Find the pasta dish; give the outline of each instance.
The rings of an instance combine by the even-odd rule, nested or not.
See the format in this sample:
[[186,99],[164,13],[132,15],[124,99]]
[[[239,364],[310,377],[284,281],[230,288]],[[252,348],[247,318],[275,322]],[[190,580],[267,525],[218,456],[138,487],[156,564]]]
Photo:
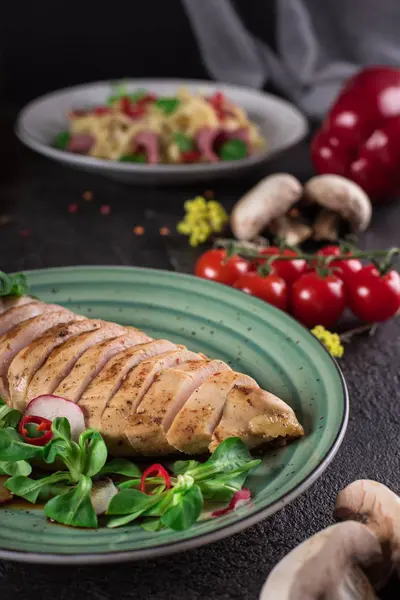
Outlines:
[[193,93],[183,88],[178,90],[175,96],[157,96],[142,89],[130,95],[125,89],[119,88],[107,99],[107,104],[83,110],[72,110],[68,115],[68,130],[60,133],[55,141],[55,147],[66,151],[104,159],[127,162],[156,164],[211,163],[241,159],[256,153],[266,145],[255,124],[249,118],[244,109],[234,104],[220,91],[208,97],[200,92]]

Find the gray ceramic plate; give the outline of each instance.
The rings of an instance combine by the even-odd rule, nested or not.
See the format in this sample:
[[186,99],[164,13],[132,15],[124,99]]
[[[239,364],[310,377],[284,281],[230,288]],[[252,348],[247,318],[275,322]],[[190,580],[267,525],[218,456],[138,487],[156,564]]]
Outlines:
[[190,549],[236,533],[274,513],[307,489],[327,467],[340,445],[345,432],[348,416],[348,397],[342,374],[332,357],[309,332],[286,314],[259,300],[231,288],[186,275],[147,269],[116,267],[74,267],[32,271],[27,274],[33,293],[46,301],[59,303],[85,315],[136,326],[154,337],[164,337],[193,349],[229,362],[233,368],[253,376],[261,386],[275,393],[292,406],[305,429],[306,436],[285,447],[265,452],[262,463],[253,471],[246,483],[252,493],[252,502],[222,517],[199,521],[187,531],[179,532],[168,530],[148,533],[135,524],[115,529],[84,530],[68,528],[48,523],[40,509],[18,510],[11,504],[0,510],[0,558],[31,562],[75,564],[110,562],[142,559]]
[[76,155],[55,149],[52,144],[57,134],[67,128],[66,115],[71,109],[103,104],[112,91],[112,82],[101,82],[73,87],[51,93],[30,103],[19,115],[16,132],[21,141],[34,150],[59,162],[84,170],[98,173],[112,178],[134,183],[151,184],[168,184],[190,182],[231,176],[233,171],[240,172],[262,163],[301,140],[306,135],[308,128],[306,118],[291,104],[275,96],[246,88],[211,82],[176,80],[126,80],[127,89],[131,92],[143,88],[160,95],[173,95],[179,87],[183,86],[193,91],[202,90],[209,95],[218,90],[224,92],[232,101],[245,108],[251,117],[259,126],[263,136],[267,139],[268,149],[254,156],[237,161],[212,164],[176,165],[150,165],[123,163]]

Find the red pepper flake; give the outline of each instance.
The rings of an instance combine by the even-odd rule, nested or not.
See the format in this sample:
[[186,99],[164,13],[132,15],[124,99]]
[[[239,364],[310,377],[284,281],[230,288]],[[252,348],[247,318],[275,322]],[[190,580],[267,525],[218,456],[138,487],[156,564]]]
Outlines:
[[214,198],[214,191],[212,190],[206,190],[204,193],[204,197],[207,199],[211,199]]
[[159,229],[159,232],[161,236],[168,236],[170,232],[170,230],[169,228],[164,226]]
[[132,231],[136,235],[143,235],[145,233],[145,229],[141,226],[135,226]]
[[24,229],[20,230],[19,234],[21,237],[25,237],[25,238],[30,236],[31,234],[31,230],[29,229]]
[[68,205],[68,212],[71,213],[77,213],[78,211],[78,204],[76,203],[72,203]]
[[244,489],[237,491],[233,496],[228,506],[222,509],[217,510],[212,513],[211,517],[219,517],[229,513],[234,510],[237,506],[239,502],[244,502],[243,503],[247,501],[251,498],[251,494],[249,489],[244,488]]
[[93,198],[93,192],[88,190],[83,193],[82,198],[86,201],[91,201]]
[[143,472],[140,483],[140,491],[145,494],[146,480],[149,476],[158,477],[162,477],[164,480],[166,490],[170,489],[171,485],[170,476],[166,470],[161,464],[155,463],[149,467]]
[[111,207],[108,205],[102,205],[100,208],[100,213],[104,215],[109,215],[111,212]]
[[182,162],[187,163],[192,163],[197,162],[199,161],[201,157],[201,153],[195,150],[191,151],[181,152],[181,158]]
[[[22,418],[20,422],[18,427],[20,435],[23,437],[25,443],[38,446],[45,446],[53,437],[53,433],[51,429],[52,422],[48,419],[38,416],[30,415]],[[26,425],[31,423],[37,426],[35,431],[39,432],[44,434],[37,437],[31,437],[26,427]]]

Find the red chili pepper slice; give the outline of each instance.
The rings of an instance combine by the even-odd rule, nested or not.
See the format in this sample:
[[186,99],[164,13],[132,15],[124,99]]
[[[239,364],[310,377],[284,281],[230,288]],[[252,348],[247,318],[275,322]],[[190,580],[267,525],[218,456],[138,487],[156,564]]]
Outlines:
[[101,106],[97,106],[93,111],[94,114],[98,116],[101,116],[105,114],[109,114],[111,112],[110,108]]
[[201,153],[195,150],[194,151],[190,151],[182,152],[181,154],[181,158],[182,162],[186,163],[190,163],[197,162],[199,161],[201,157]]
[[145,96],[137,101],[137,104],[140,106],[148,104],[156,101],[157,100],[157,96],[153,94],[149,94]]
[[[29,415],[22,418],[19,424],[19,432],[23,438],[25,443],[38,446],[45,446],[53,437],[53,433],[51,429],[52,422],[45,418],[33,415]],[[25,425],[32,423],[37,425],[36,431],[44,433],[39,437],[30,437]]]
[[145,106],[137,104],[132,104],[129,97],[125,96],[125,97],[121,98],[121,106],[122,112],[128,116],[134,118],[142,117],[145,113]]
[[140,487],[141,492],[145,493],[146,479],[150,476],[158,477],[162,477],[165,482],[165,486],[167,490],[170,489],[171,485],[170,477],[168,473],[165,469],[161,464],[155,463],[146,469],[143,473],[141,478]]

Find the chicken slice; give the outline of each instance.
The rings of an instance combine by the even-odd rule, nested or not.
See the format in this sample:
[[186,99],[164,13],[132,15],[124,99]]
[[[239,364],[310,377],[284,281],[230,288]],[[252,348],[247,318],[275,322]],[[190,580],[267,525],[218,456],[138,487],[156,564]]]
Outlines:
[[110,400],[117,391],[130,370],[143,361],[149,358],[176,348],[176,345],[167,340],[157,340],[139,345],[119,353],[111,359],[82,395],[79,401],[79,405],[85,414],[88,427],[98,428],[102,415]]
[[28,387],[27,396],[28,401],[40,395],[53,393],[62,380],[69,374],[76,362],[87,349],[108,339],[117,337],[125,332],[125,328],[119,325],[102,321],[95,321],[100,325],[97,329],[79,335],[72,338],[61,346],[53,350],[46,361],[33,377]]
[[28,304],[34,302],[38,302],[33,297],[29,296],[19,296],[21,297],[13,296],[6,296],[0,299],[0,314],[4,313],[12,308],[14,308]]
[[87,319],[81,319],[67,324],[63,323],[50,329],[43,335],[22,349],[13,360],[8,370],[8,376],[10,400],[8,404],[22,411],[26,405],[26,395],[28,386],[36,372],[44,363],[53,349],[68,341],[73,336],[92,330],[99,328],[101,323]]
[[122,351],[136,345],[145,343],[151,339],[145,333],[138,331],[133,330],[118,337],[105,341],[90,348],[83,353],[66,378],[62,380],[55,390],[54,394],[71,400],[75,402],[78,402],[82,394],[91,382],[98,374],[109,360]]
[[196,454],[207,452],[214,431],[221,417],[223,409],[229,393],[235,385],[253,386],[257,388],[258,386],[255,380],[246,375],[229,370],[216,373],[194,391],[175,418],[167,434],[167,440],[170,445],[185,453]]
[[184,348],[178,348],[178,349],[160,354],[141,363],[136,367],[131,370],[119,389],[111,399],[101,417],[101,427],[106,430],[105,441],[111,453],[114,448],[118,449],[120,439],[124,437],[124,433],[127,426],[127,419],[130,414],[135,414],[137,408],[143,397],[154,381],[157,374],[161,371],[186,362],[187,361],[204,361],[204,355],[194,353]]
[[168,444],[166,435],[176,415],[184,405],[195,389],[215,373],[231,369],[224,362],[216,360],[208,361],[191,361],[179,366],[160,372],[140,404],[136,415],[129,417],[129,423],[125,433],[126,438],[131,448],[129,453],[150,455],[176,453],[176,449]]
[[24,304],[13,307],[0,314],[0,337],[22,322],[46,312],[59,311],[63,308],[56,305],[47,304],[43,302],[35,301],[25,304]]
[[266,442],[279,438],[296,438],[305,434],[303,428],[299,423],[293,410],[284,402],[272,394],[265,391],[258,387],[238,385],[234,387],[229,394],[223,412],[221,420],[214,432],[209,448],[210,452],[214,451],[221,442],[228,437],[239,436],[249,448],[259,446]]
[[76,315],[69,310],[58,307],[59,311],[50,311],[22,322],[0,338],[0,377],[4,379],[6,389],[8,389],[7,375],[8,369],[13,359],[23,348],[42,335],[51,328],[61,323],[66,323],[84,318]]

